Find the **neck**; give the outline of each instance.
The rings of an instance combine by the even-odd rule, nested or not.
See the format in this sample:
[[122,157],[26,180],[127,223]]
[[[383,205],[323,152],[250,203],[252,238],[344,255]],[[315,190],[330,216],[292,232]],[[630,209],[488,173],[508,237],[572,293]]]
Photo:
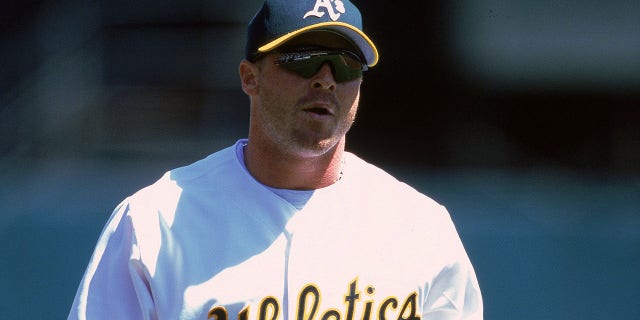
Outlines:
[[250,138],[245,150],[245,162],[248,169],[255,179],[268,186],[281,189],[302,190],[312,190],[326,187],[336,182],[340,177],[345,144],[344,138],[333,148],[321,155],[306,157],[284,152],[275,147],[271,147],[265,144]]

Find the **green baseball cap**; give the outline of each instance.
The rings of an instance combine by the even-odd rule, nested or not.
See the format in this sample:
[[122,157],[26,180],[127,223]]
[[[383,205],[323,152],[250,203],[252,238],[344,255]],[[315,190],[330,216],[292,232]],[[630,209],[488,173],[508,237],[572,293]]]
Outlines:
[[266,0],[261,8],[250,22],[248,26],[247,41],[245,51],[245,55],[248,60],[254,61],[261,55],[269,52],[279,47],[295,37],[308,32],[328,31],[336,33],[349,40],[359,52],[364,62],[371,67],[377,64],[379,57],[376,46],[368,36],[363,31],[361,14],[357,7],[347,0]]

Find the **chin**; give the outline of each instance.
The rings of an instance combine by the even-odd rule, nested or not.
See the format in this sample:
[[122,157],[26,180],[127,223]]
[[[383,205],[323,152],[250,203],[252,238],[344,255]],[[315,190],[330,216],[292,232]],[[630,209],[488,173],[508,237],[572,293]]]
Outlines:
[[308,158],[313,157],[317,157],[325,155],[334,151],[339,144],[340,140],[332,139],[326,139],[322,140],[305,141],[304,143],[297,143],[294,152],[298,154],[299,156]]

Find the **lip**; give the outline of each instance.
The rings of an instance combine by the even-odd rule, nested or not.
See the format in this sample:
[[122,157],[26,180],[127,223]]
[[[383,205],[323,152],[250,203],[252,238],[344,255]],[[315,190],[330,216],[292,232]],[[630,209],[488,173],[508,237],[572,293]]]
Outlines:
[[335,116],[335,109],[331,103],[324,101],[317,101],[315,102],[309,103],[306,107],[302,109],[304,112],[317,117],[331,117]]

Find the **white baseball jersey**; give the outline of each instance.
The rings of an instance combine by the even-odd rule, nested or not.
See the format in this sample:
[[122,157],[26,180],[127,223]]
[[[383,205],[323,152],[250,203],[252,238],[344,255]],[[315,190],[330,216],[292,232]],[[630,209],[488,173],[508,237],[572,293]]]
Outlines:
[[245,141],[240,140],[237,144],[190,165],[170,171],[155,183],[128,198],[117,207],[103,230],[75,298],[69,319],[154,319],[277,320],[407,320],[482,319],[482,299],[474,271],[448,213],[445,208],[379,169],[346,152],[342,178],[331,186],[309,192],[305,203],[298,208],[254,179],[243,166],[243,161],[236,153]]

